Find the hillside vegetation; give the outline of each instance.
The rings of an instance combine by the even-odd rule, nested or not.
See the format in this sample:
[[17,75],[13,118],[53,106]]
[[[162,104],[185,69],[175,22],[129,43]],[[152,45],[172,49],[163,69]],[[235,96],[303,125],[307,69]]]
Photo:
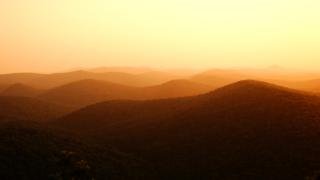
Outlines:
[[123,151],[132,153],[154,164],[164,180],[169,178],[200,179],[301,179],[319,169],[320,155],[319,127],[320,113],[320,98],[314,95],[273,85],[267,83],[255,81],[241,81],[216,90],[208,94],[186,98],[145,101],[111,101],[90,106],[59,119],[54,124],[59,127],[68,129],[78,133],[93,137],[109,143]]

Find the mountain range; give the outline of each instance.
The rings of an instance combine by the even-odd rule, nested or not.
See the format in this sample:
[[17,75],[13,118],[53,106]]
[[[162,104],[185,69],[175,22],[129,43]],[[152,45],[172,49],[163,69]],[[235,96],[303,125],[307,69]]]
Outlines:
[[[94,73],[83,71],[47,75],[39,74],[28,74],[0,75],[0,82],[4,87],[0,95],[0,176],[9,179],[33,179],[38,176],[44,179],[76,179],[80,177],[86,179],[258,179],[305,179],[317,173],[320,169],[320,97],[309,90],[317,87],[317,80],[297,80],[304,88],[297,83],[287,84],[283,81],[273,80],[287,86],[286,87],[255,80],[237,80],[247,77],[238,72],[210,72],[212,81],[203,80],[204,74],[185,79],[168,80],[166,75],[158,72],[144,72],[152,75],[142,81],[146,86],[137,85],[137,78],[142,80],[142,74],[128,75],[131,79],[122,78],[123,73]],[[164,82],[151,85],[151,79]],[[227,73],[231,76],[220,76],[219,74]],[[302,89],[310,91],[302,91],[296,89]],[[111,77],[112,81],[107,80]]]
[[3,89],[0,93],[0,95],[5,96],[12,96],[29,97],[35,97],[43,93],[45,90],[33,88],[33,87],[24,84],[18,83],[11,85],[6,88]]
[[130,86],[104,81],[88,79],[85,79],[46,90],[42,89],[37,89],[27,85],[21,84],[14,84],[3,90],[0,95],[5,96],[11,96],[32,97],[40,99],[44,101],[55,103],[68,106],[81,107],[107,100],[126,99],[156,99],[189,96],[196,95],[207,92],[211,90],[210,86],[186,80],[173,80],[160,85],[145,87],[138,87]]
[[319,129],[320,111],[320,98],[315,95],[270,84],[263,82],[247,80],[225,86],[207,94],[192,97],[162,100],[134,101],[110,101],[90,106],[65,116],[53,122],[54,126],[70,130],[76,133],[96,138],[108,143],[122,151],[132,153],[148,162],[152,162],[163,179],[173,179],[177,178],[194,179],[301,179],[319,169],[320,153]]
[[131,86],[149,86],[156,85],[167,82],[167,81],[176,79],[177,76],[155,71],[152,71],[139,74],[132,74],[121,72],[112,72],[98,73],[80,70],[81,71],[76,71],[60,73],[46,74],[25,73],[5,74],[0,75],[0,84],[13,84],[20,83],[31,86],[35,88],[44,89],[48,89],[60,86],[69,83],[82,80],[89,79],[105,81]]

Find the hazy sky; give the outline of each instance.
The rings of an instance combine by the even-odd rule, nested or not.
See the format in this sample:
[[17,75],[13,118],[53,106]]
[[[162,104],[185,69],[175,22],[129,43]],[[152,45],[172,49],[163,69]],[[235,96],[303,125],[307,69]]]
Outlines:
[[187,68],[192,67],[202,68],[215,67],[263,67],[276,64],[280,66],[293,68],[320,69],[320,0],[315,0],[0,0],[0,73],[22,71],[50,71],[63,70],[76,67],[124,65],[128,66],[177,67]]

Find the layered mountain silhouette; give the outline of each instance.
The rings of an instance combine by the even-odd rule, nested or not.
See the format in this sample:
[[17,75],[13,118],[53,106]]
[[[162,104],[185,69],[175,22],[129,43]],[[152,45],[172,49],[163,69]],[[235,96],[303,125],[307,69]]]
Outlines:
[[50,102],[75,106],[80,106],[78,107],[84,106],[95,103],[108,100],[121,99],[138,99],[139,97],[138,90],[139,88],[122,85],[105,81],[91,80],[83,80],[64,85],[50,90],[39,96],[39,98]]
[[[138,87],[153,80],[164,81],[167,77],[158,72],[148,72],[151,78],[142,79],[141,74],[111,73],[94,73],[83,71],[54,74],[29,74],[25,77],[17,73],[6,81],[0,78],[0,82],[5,87],[0,96],[0,174],[5,179],[49,179],[69,178],[106,179],[268,179],[304,179],[320,170],[320,97],[312,93],[287,88],[264,82],[251,80],[243,80],[225,86],[223,85],[245,76],[238,73],[228,72],[231,78],[221,79],[219,73],[210,77],[220,77],[211,83],[200,83],[199,79],[186,80],[182,79],[167,81],[159,85]],[[295,82],[286,86],[299,88],[303,86],[306,90],[315,89],[317,80]],[[224,86],[213,91],[209,90],[221,86]],[[283,80],[277,84],[286,84]],[[39,86],[47,90],[38,90]]]
[[174,179],[178,178],[189,179],[302,179],[319,169],[320,155],[320,100],[318,96],[258,81],[245,80],[218,89],[207,94],[192,97],[160,100],[136,101],[111,101],[93,105],[72,113],[55,121],[52,125],[101,140],[114,146],[122,151],[132,153],[153,164],[160,175],[162,179]]
[[61,104],[73,106],[80,107],[92,104],[99,102],[110,100],[125,99],[134,99],[138,100],[147,99],[155,99],[175,97],[191,96],[207,92],[211,89],[211,87],[197,83],[191,82],[187,80],[176,80],[165,83],[160,85],[147,87],[135,87],[122,85],[105,81],[91,80],[82,80],[51,89],[40,95],[39,98],[47,101]]
[[319,91],[319,81],[314,77],[320,77],[320,75],[316,73],[307,73],[292,71],[287,71],[282,69],[271,67],[266,69],[214,69],[203,72],[195,75],[189,79],[193,81],[211,85],[214,87],[218,88],[226,85],[232,83],[242,80],[249,79],[254,79],[271,83],[273,83],[292,88],[310,91]]
[[65,84],[87,79],[91,79],[111,82],[131,86],[148,86],[157,85],[177,78],[177,76],[171,75],[168,73],[164,73],[155,71],[138,74],[132,74],[121,72],[113,72],[97,73],[86,71],[75,71],[62,73],[44,74],[23,73],[11,74],[6,74],[0,75],[0,84],[13,84],[20,83],[25,84],[31,86],[35,88],[44,89],[50,89],[56,87],[61,86]]
[[106,73],[93,73],[85,71],[73,71],[73,72],[51,74],[49,74],[40,78],[34,79],[35,80],[29,82],[29,84],[35,87],[49,88],[53,88],[56,87],[77,81],[88,79],[101,80],[105,81],[118,82],[122,84],[128,84],[132,85],[133,84],[137,85],[138,84],[137,80],[133,75],[125,73],[114,72]]
[[30,86],[18,83],[16,84],[14,84],[3,90],[0,94],[0,95],[5,96],[13,96],[30,97],[35,97],[43,93],[45,91],[43,90],[37,89]]
[[11,74],[0,74],[0,83],[3,84],[11,84],[20,83],[24,84],[28,82],[41,77],[45,75],[44,74],[30,73],[15,73]]
[[0,96],[0,121],[9,120],[23,120],[34,121],[45,122],[66,114],[70,112],[72,109],[66,106],[62,106],[51,103],[46,102],[32,98],[26,97],[3,96]]
[[0,76],[0,91],[11,85],[18,84],[23,84],[38,89],[50,89],[70,83],[82,80],[89,79],[105,81],[131,86],[143,87],[159,85],[169,81],[175,80],[183,78],[195,82],[209,85],[213,88],[218,88],[237,81],[247,79],[257,79],[290,87],[311,91],[318,91],[317,83],[319,84],[315,78],[320,77],[318,74],[293,72],[284,72],[277,70],[264,69],[260,70],[250,69],[213,69],[191,76],[192,73],[181,73],[173,71],[156,71],[151,69],[145,68],[115,67],[101,67],[103,68],[90,69],[86,71],[82,70],[68,72],[48,74],[30,73],[24,73],[2,74]]

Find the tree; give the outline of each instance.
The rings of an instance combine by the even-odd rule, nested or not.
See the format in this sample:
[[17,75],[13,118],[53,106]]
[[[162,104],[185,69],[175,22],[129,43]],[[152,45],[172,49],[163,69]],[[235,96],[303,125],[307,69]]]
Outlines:
[[63,150],[65,151],[61,151],[61,153],[57,161],[58,171],[54,173],[54,174],[49,177],[51,177],[56,180],[94,180],[94,179],[91,174],[91,169],[88,162],[87,161],[80,158],[79,158],[75,152],[69,151]]

